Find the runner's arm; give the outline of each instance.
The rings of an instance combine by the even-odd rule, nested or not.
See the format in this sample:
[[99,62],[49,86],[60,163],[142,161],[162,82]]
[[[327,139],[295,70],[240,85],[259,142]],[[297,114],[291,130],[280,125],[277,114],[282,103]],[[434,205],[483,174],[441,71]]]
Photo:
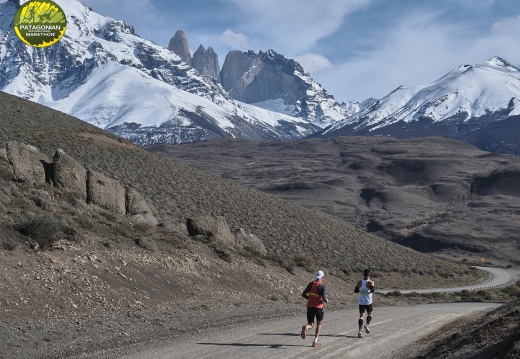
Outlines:
[[358,281],[354,289],[354,293],[359,293],[359,290],[361,286],[361,281]]
[[328,300],[326,290],[326,286],[323,284],[318,287],[318,292],[321,296],[324,303],[328,303]]
[[375,292],[375,283],[372,281],[371,281],[367,283],[367,287],[369,288],[372,293]]
[[312,282],[310,282],[305,289],[302,294],[302,298],[303,297],[306,299],[308,299],[308,294],[310,291],[312,287]]

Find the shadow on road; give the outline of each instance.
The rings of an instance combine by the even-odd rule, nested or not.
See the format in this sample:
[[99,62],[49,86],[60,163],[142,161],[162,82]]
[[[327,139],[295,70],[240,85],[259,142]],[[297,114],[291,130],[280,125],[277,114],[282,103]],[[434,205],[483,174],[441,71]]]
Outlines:
[[[275,336],[289,336],[300,337],[300,333],[258,333],[258,335]],[[320,337],[327,337],[346,338],[357,338],[357,336],[337,334],[320,334]],[[308,333],[307,336],[310,337],[314,337],[314,333]]]
[[201,345],[205,345],[226,346],[247,347],[263,347],[275,349],[281,349],[284,347],[301,347],[306,345],[285,344],[269,344],[247,343],[198,343],[197,344]]

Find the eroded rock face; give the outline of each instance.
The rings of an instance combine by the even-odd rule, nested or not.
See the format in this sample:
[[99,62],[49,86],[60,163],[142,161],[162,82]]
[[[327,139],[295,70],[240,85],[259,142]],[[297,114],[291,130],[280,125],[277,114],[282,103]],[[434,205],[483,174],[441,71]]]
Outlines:
[[5,149],[5,155],[12,169],[13,179],[17,181],[41,184],[45,183],[47,178],[46,173],[46,167],[49,162],[49,158],[45,155],[39,152],[35,147],[13,141],[7,143]]
[[220,68],[218,59],[218,55],[214,52],[213,48],[210,47],[206,50],[201,44],[194,54],[190,64],[201,74],[212,78],[220,82]]
[[228,224],[224,217],[220,216],[215,217],[209,216],[202,216],[194,218],[187,218],[187,224],[188,234],[195,237],[199,236],[199,238],[210,242],[216,242],[231,247],[234,245],[235,236],[231,232]]
[[94,171],[88,171],[76,160],[58,148],[51,163],[46,155],[39,152],[35,147],[14,141],[5,143],[0,141],[0,173],[17,181],[41,184],[46,183],[53,183],[55,187],[69,191],[77,197],[90,204],[96,205],[104,209],[121,214],[131,216],[134,220],[154,225],[158,224],[159,213],[136,190],[124,187],[116,180]]
[[152,206],[147,203],[140,193],[135,190],[131,188],[127,188],[126,193],[126,214],[131,217],[135,220],[141,222],[148,223],[152,225],[157,225],[158,221],[156,217],[157,212]]
[[62,149],[57,149],[54,158],[53,169],[54,167],[54,185],[58,188],[62,188],[70,191],[76,194],[85,201],[87,196],[87,171],[80,163],[70,156],[65,153]]
[[102,174],[95,171],[89,170],[87,173],[87,203],[96,205],[110,211],[122,214],[126,214],[126,192],[124,187],[117,180],[109,178]]
[[182,30],[178,30],[173,37],[169,41],[168,49],[176,54],[187,64],[191,64],[191,55],[187,38],[185,34]]

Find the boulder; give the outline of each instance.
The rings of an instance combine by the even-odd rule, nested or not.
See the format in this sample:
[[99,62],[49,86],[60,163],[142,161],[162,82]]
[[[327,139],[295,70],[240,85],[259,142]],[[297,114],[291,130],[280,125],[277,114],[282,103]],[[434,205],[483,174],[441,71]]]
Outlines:
[[109,178],[102,174],[92,170],[87,170],[87,203],[96,205],[110,211],[122,214],[126,213],[126,192],[124,187],[117,180]]
[[87,171],[80,163],[70,156],[65,153],[62,149],[57,149],[54,156],[53,175],[54,184],[56,187],[68,190],[76,194],[85,201],[87,194]]
[[152,206],[147,203],[140,193],[135,190],[131,188],[126,188],[126,214],[135,220],[153,225],[158,225],[157,212]]
[[187,218],[187,228],[189,236],[199,237],[203,237],[206,241],[219,243],[231,247],[234,245],[235,236],[231,232],[228,224],[224,217],[220,216],[215,217],[209,216],[202,216],[194,218]]
[[236,231],[235,236],[235,246],[240,249],[248,249],[254,252],[256,252],[262,255],[266,255],[267,251],[262,241],[258,237],[253,234],[249,234],[244,231],[245,230],[241,228]]
[[41,184],[45,183],[47,178],[45,169],[49,162],[49,158],[45,155],[39,152],[37,148],[14,141],[11,141],[6,144],[5,150],[8,161],[12,168],[13,178],[17,181]]

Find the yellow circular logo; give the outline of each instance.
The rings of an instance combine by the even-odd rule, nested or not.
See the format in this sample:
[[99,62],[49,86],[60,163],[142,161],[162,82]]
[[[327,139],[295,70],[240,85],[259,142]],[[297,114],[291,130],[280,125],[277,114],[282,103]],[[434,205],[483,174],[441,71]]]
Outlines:
[[66,28],[66,18],[64,12],[58,5],[51,1],[29,1],[20,7],[16,13],[14,21],[14,28],[16,33],[21,40],[28,45],[36,47],[45,47],[55,44],[64,35]]

